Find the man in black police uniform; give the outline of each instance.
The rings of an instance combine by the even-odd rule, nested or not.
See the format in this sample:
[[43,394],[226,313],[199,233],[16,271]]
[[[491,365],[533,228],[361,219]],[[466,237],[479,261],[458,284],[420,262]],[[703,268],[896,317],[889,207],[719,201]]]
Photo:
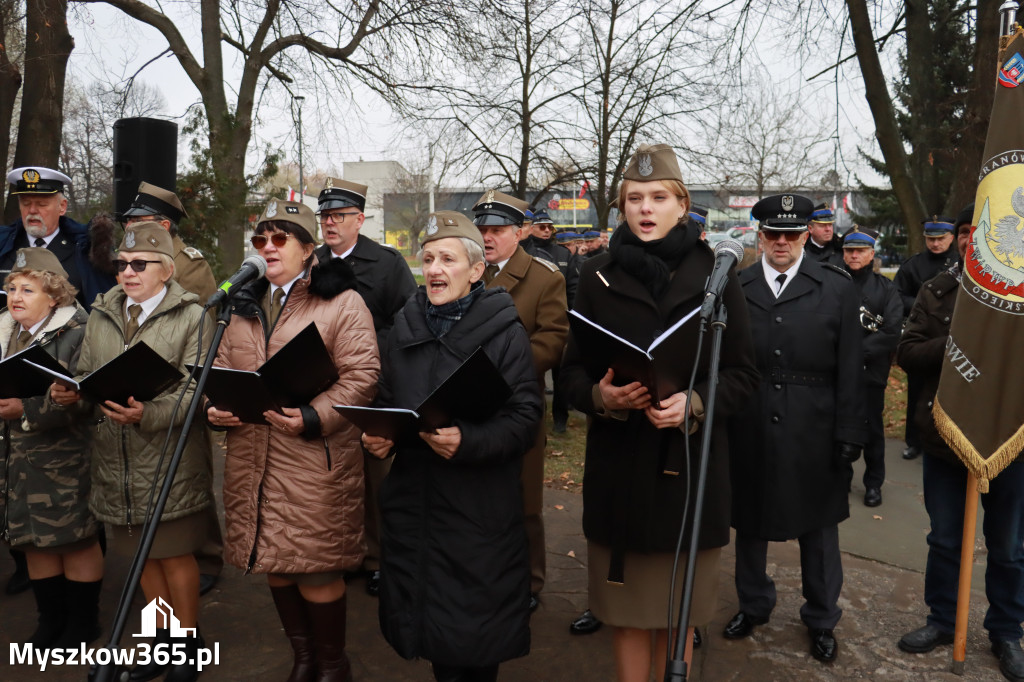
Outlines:
[[729,425],[736,563],[735,580],[740,610],[725,627],[724,636],[733,640],[748,636],[755,626],[766,623],[776,603],[775,584],[766,573],[768,542],[799,539],[804,601],[800,615],[809,632],[812,656],[826,663],[835,659],[838,647],[833,630],[843,613],[837,604],[843,580],[837,524],[849,516],[846,469],[858,453],[866,437],[862,412],[862,371],[861,330],[857,318],[858,300],[847,271],[806,258],[807,220],[814,206],[806,197],[790,194],[767,197],[754,205],[751,215],[760,221],[759,238],[765,255],[738,275],[747,300],[761,381],[750,403]]
[[[416,289],[416,282],[403,256],[396,250],[379,244],[359,233],[365,219],[364,212],[367,186],[335,178],[329,178],[318,198],[319,205],[317,214],[324,243],[314,251],[320,263],[332,258],[343,258],[351,267],[357,279],[357,289],[372,315],[379,350],[383,349],[396,314]],[[364,460],[366,494],[365,517],[367,551],[362,568],[368,572],[367,592],[376,597],[379,590],[380,534],[378,500],[379,488],[390,467],[390,458],[384,461],[365,453]]]
[[842,240],[834,233],[834,213],[823,203],[819,203],[814,208],[808,221],[808,239],[804,250],[811,259],[821,262],[826,262],[841,268],[845,262],[842,253]]
[[[922,222],[926,244],[925,250],[908,258],[902,265],[895,276],[894,283],[898,290],[902,301],[904,318],[908,315],[923,283],[951,267],[958,261],[958,253],[953,235],[954,229],[954,219],[944,216],[934,215]],[[913,459],[919,456],[922,452],[917,426],[912,419],[907,419],[905,430],[906,449],[902,453],[903,459]],[[907,414],[914,414],[920,395],[920,382],[912,375],[908,375]]]
[[690,222],[696,224],[701,231],[701,239],[706,239],[708,208],[695,204],[691,206],[688,216],[690,221]]
[[[860,297],[860,321],[863,332],[863,355],[864,409],[868,430],[868,438],[864,447],[865,469],[863,480],[865,489],[864,504],[869,507],[878,507],[882,503],[881,488],[885,479],[885,440],[882,416],[885,390],[894,353],[900,338],[902,323],[902,303],[895,287],[888,278],[874,271],[873,264],[878,234],[873,230],[855,226],[843,236],[843,257]],[[852,467],[847,474],[852,477]]]
[[530,236],[524,239],[520,243],[529,254],[555,264],[566,280],[566,288],[567,300],[571,309],[575,294],[578,278],[578,267],[570,269],[570,263],[575,256],[555,238],[553,222],[546,210],[540,209],[532,214],[532,222],[530,228]]

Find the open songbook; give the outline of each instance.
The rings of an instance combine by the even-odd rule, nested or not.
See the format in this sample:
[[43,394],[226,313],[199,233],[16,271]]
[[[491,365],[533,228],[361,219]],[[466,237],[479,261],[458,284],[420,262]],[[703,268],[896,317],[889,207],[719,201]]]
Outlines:
[[0,399],[18,398],[25,399],[46,394],[53,380],[51,376],[36,368],[44,368],[66,377],[70,373],[41,346],[33,344],[0,362]]

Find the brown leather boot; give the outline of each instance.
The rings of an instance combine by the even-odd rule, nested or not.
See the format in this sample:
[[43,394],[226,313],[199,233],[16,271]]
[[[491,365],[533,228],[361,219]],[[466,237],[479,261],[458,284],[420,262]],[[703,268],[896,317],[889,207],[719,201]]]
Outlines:
[[353,682],[350,662],[345,652],[346,638],[346,595],[335,601],[327,603],[317,603],[306,601],[306,609],[309,616],[318,666],[318,675],[315,682]]
[[286,682],[313,682],[316,678],[317,669],[309,618],[306,607],[307,603],[302,597],[297,584],[284,587],[271,587],[270,590],[281,622],[294,652],[294,660],[292,669]]

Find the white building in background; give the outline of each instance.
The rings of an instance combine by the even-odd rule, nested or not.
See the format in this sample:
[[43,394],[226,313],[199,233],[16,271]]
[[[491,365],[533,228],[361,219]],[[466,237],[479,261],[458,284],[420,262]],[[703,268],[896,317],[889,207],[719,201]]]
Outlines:
[[397,161],[369,161],[343,162],[342,179],[368,186],[365,210],[365,221],[360,233],[381,244],[385,244],[385,229],[383,209],[383,197],[385,193],[391,193],[397,179],[408,175],[408,171]]

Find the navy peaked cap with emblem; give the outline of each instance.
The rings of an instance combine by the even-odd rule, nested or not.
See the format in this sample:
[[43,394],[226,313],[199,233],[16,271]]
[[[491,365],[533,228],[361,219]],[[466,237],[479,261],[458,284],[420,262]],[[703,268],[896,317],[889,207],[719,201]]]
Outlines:
[[160,215],[165,216],[176,224],[188,215],[177,196],[170,191],[146,182],[141,182],[137,191],[137,194],[128,208],[123,214],[124,219],[135,216],[155,216]]
[[7,181],[12,187],[10,194],[14,195],[27,194],[35,194],[50,195],[62,192],[71,184],[71,180],[67,175],[55,170],[39,166],[33,167],[22,167],[14,169],[7,174]]
[[874,248],[880,233],[872,229],[854,225],[852,228],[843,235],[843,248]]
[[695,204],[691,206],[689,213],[689,218],[701,226],[705,226],[707,217],[709,212],[708,208]]
[[337,178],[328,178],[318,197],[318,207],[320,211],[338,208],[351,207],[358,208],[361,213],[365,209],[367,186]]
[[521,226],[525,219],[529,204],[521,199],[493,190],[489,190],[473,205],[474,217],[473,221],[478,227],[487,226],[514,225]]
[[550,217],[547,211],[543,209],[540,209],[534,213],[533,223],[536,225],[547,224],[553,224],[553,221]]
[[823,223],[834,223],[834,215],[831,209],[823,202],[816,205],[815,206],[811,215],[808,221]]
[[934,215],[922,221],[923,229],[925,236],[940,237],[954,232],[954,219],[947,216],[937,215]]
[[438,211],[428,216],[427,223],[422,232],[420,240],[421,245],[437,240],[451,237],[471,239],[482,248],[484,247],[483,239],[479,230],[469,218],[457,211]]
[[803,231],[807,229],[807,222],[814,208],[812,200],[804,196],[796,194],[779,194],[763,198],[756,203],[751,210],[751,216],[760,223],[760,227],[775,230]]

